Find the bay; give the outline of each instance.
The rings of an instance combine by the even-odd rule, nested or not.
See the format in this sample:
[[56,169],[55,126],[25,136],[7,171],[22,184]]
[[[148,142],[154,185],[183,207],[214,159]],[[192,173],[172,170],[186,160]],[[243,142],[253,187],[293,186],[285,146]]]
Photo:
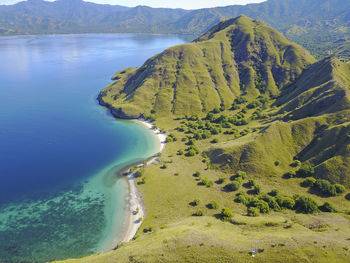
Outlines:
[[97,104],[96,99],[99,91],[110,82],[110,77],[118,70],[132,66],[140,66],[148,58],[170,46],[186,42],[186,39],[176,36],[132,34],[88,34],[80,35],[22,36],[0,38],[0,235],[0,261],[13,262],[23,261],[38,262],[84,256],[107,248],[100,246],[122,231],[126,205],[127,184],[124,180],[117,177],[117,172],[124,166],[149,157],[157,152],[157,141],[153,134],[143,126],[131,121],[116,120],[102,107]]

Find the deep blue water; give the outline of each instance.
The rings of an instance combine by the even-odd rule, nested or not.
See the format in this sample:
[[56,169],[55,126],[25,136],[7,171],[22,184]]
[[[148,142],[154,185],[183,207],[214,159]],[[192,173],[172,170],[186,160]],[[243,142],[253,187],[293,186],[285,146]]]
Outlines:
[[[84,35],[26,36],[0,38],[0,230],[0,261],[17,261],[22,260],[41,261],[86,255],[92,252],[101,238],[102,232],[106,230],[106,214],[104,208],[108,197],[102,190],[90,188],[86,190],[85,184],[96,175],[104,177],[106,167],[114,168],[122,163],[145,158],[155,150],[150,132],[140,125],[126,121],[119,121],[112,118],[105,109],[97,105],[96,97],[101,89],[110,82],[111,76],[120,69],[132,66],[139,66],[149,57],[172,45],[184,43],[184,39],[174,36],[122,34],[89,34]],[[77,219],[80,213],[91,218],[82,222]],[[123,183],[120,182],[121,199],[125,193]],[[49,254],[43,250],[49,247],[56,247]],[[73,248],[72,242],[81,244],[70,251],[67,247]],[[80,204],[84,204],[83,208],[74,208]],[[38,235],[37,240],[33,236],[33,231]],[[91,224],[96,224],[92,231]],[[123,199],[119,204],[123,207]]]

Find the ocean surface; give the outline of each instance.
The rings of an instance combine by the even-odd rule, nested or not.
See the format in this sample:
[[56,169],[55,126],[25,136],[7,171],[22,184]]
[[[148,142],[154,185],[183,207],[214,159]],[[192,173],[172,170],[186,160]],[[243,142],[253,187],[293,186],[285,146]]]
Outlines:
[[155,136],[143,126],[132,121],[115,120],[96,100],[99,91],[110,82],[111,76],[118,70],[132,66],[140,66],[148,58],[170,46],[187,42],[183,38],[176,36],[129,34],[88,34],[82,35],[22,36],[0,38],[0,251],[0,262],[40,262],[85,256],[95,252],[110,248],[122,230],[126,211],[127,181],[116,174],[121,168],[137,161],[146,159],[157,152],[158,146]]

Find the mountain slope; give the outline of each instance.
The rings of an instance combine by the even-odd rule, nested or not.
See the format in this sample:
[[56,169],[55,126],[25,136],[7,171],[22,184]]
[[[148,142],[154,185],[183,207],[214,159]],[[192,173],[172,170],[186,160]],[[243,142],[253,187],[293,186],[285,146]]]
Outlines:
[[350,45],[347,40],[350,30],[350,2],[341,0],[271,0],[261,3],[242,6],[236,5],[224,7],[193,10],[151,8],[143,6],[132,8],[108,5],[100,5],[78,0],[58,0],[54,2],[48,2],[41,0],[31,0],[10,6],[0,5],[0,35],[74,33],[90,33],[94,32],[103,33],[117,32],[160,33],[168,33],[200,35],[222,20],[228,19],[243,14],[263,21],[283,33],[290,39],[305,47],[319,58],[325,57],[331,54],[336,54],[345,60],[349,59],[348,49]]
[[264,129],[260,132],[252,136],[242,144],[234,141],[207,152],[213,163],[222,169],[234,170],[243,169],[253,173],[265,175],[274,170],[274,164],[275,160],[288,165],[295,159],[308,163],[315,167],[316,177],[325,178],[334,183],[341,183],[350,187],[350,91],[350,64],[340,62],[335,56],[316,63],[303,72],[299,78],[291,85],[284,88],[280,97],[275,103],[279,110]]
[[170,48],[148,60],[140,69],[130,69],[119,72],[114,77],[117,81],[104,89],[100,94],[99,99],[102,104],[114,109],[115,115],[123,117],[135,117],[155,111],[167,115],[171,113],[178,115],[206,112],[210,111],[217,107],[229,108],[237,97],[243,94],[247,94],[251,97],[256,97],[260,95],[277,96],[281,87],[292,81],[308,66],[316,60],[299,46],[289,41],[281,34],[262,23],[244,16],[224,21],[215,26],[205,34],[191,43]]

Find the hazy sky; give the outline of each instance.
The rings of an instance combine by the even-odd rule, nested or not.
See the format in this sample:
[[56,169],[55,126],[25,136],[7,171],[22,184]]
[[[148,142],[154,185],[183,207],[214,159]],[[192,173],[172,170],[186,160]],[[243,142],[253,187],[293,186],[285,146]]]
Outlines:
[[[208,7],[223,6],[239,4],[256,3],[262,2],[265,0],[217,0],[219,1],[213,0],[89,0],[89,2],[101,3],[108,4],[115,4],[119,5],[128,6],[145,5],[155,7],[183,8],[188,9],[195,9]],[[22,1],[20,0],[0,0],[0,4],[11,4]]]

